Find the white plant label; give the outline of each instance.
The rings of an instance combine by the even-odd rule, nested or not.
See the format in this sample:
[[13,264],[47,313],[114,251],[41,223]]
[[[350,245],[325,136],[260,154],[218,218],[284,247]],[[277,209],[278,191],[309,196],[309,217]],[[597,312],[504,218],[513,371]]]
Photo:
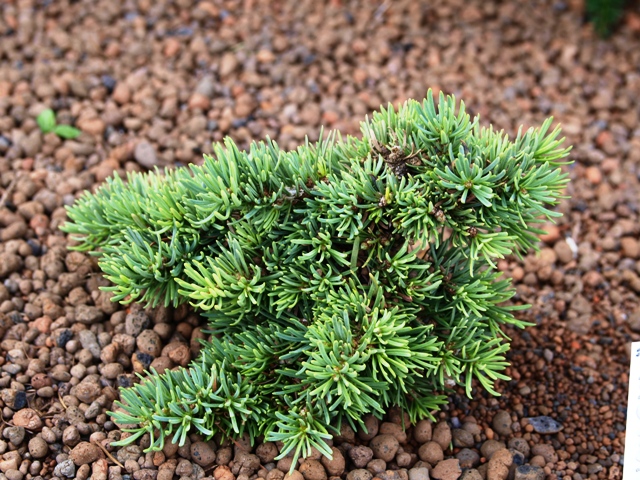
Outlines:
[[623,476],[623,480],[635,480],[640,479],[640,342],[633,342],[631,348],[631,355],[629,381],[629,390],[627,414],[626,433]]

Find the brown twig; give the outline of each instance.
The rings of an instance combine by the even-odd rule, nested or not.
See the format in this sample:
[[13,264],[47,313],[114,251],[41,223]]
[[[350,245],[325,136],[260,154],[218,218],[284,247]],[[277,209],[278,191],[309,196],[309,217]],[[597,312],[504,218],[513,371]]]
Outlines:
[[5,191],[0,199],[0,208],[4,207],[9,195],[11,194],[17,183],[19,176],[17,173]]
[[124,467],[116,458],[112,456],[108,450],[102,445],[96,441],[92,441],[90,442],[98,446],[105,454],[109,459],[122,468],[124,468]]
[[64,401],[63,400],[59,390],[58,391],[58,398],[65,411],[68,409],[68,408]]

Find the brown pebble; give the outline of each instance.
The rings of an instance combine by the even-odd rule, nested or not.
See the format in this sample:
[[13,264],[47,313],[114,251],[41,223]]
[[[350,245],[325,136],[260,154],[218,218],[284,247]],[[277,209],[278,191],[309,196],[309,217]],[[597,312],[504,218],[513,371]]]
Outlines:
[[368,441],[374,438],[378,434],[379,426],[379,420],[374,416],[369,414],[364,417],[364,423],[365,429],[358,430],[358,437],[364,441]]
[[191,459],[199,465],[204,467],[213,464],[216,458],[216,452],[209,442],[193,442],[190,447],[191,455]]
[[332,460],[322,455],[321,462],[330,476],[341,476],[344,472],[346,464],[345,459],[341,451],[335,447],[332,447]]
[[440,480],[455,480],[459,478],[462,473],[459,463],[458,459],[450,459],[439,462],[431,472],[430,474],[433,479]]
[[406,443],[407,439],[407,435],[405,431],[400,424],[388,422],[383,422],[379,428],[379,434],[388,434],[393,436],[397,439],[400,444]]
[[348,455],[354,465],[358,468],[364,468],[369,462],[373,457],[373,452],[371,448],[364,446],[360,445],[352,448],[348,451]]
[[29,408],[25,408],[20,410],[14,414],[13,419],[13,425],[24,428],[27,430],[36,431],[40,430],[43,424],[38,414],[35,410]]
[[299,471],[303,476],[305,480],[327,480],[327,473],[325,469],[321,463],[317,460],[306,458],[299,467]]
[[432,441],[437,442],[445,451],[449,447],[452,441],[452,435],[451,430],[449,426],[445,421],[440,421],[442,422],[437,423],[433,431]]
[[509,468],[513,462],[513,458],[511,454],[508,450],[503,448],[495,452],[488,463],[487,474],[488,479],[495,480],[506,480],[509,474]]
[[511,426],[512,422],[510,413],[503,410],[499,410],[495,415],[492,421],[493,430],[502,436],[508,436],[512,434]]
[[383,459],[385,462],[389,462],[393,460],[399,448],[399,442],[393,435],[379,435],[370,440],[369,446],[373,452],[375,458]]
[[495,440],[486,440],[482,445],[480,450],[482,454],[486,459],[490,460],[493,454],[497,451],[501,449],[505,448],[505,443]]
[[88,442],[81,442],[73,448],[69,454],[69,458],[73,461],[75,465],[80,465],[89,464],[101,458],[104,458],[104,455],[102,451],[98,446]]
[[48,445],[46,441],[40,436],[35,436],[29,441],[28,445],[29,453],[35,458],[42,458],[46,456],[48,452]]
[[431,441],[432,437],[432,422],[428,420],[421,420],[414,426],[413,431],[413,436],[416,441],[421,444]]
[[[373,478],[373,474],[367,470],[363,469],[356,469],[347,473],[346,480],[370,480]],[[285,480],[287,480],[286,477]]]
[[431,441],[424,444],[419,448],[418,453],[419,458],[423,461],[428,463],[433,466],[444,459],[444,455],[442,446],[438,442]]
[[142,331],[136,340],[136,344],[139,350],[144,353],[148,354],[154,357],[158,357],[162,350],[162,343],[160,338],[158,334],[154,331],[150,329]]
[[220,465],[220,466],[216,468],[213,472],[213,477],[217,480],[235,480],[235,476],[232,472],[231,474],[231,469],[225,465]]

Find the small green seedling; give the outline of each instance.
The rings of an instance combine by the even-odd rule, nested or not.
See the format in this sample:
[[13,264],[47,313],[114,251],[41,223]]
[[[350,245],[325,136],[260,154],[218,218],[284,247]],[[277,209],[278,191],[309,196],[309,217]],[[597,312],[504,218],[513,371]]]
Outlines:
[[37,123],[42,132],[46,134],[52,132],[64,139],[76,139],[82,132],[76,128],[69,125],[59,125],[56,123],[55,112],[51,109],[44,109],[38,116],[36,120]]

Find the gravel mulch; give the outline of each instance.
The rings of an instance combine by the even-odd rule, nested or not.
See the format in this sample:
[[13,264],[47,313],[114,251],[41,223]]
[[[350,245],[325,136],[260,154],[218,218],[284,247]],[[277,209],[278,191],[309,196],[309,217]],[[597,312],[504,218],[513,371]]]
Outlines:
[[[640,116],[640,12],[631,10],[623,27],[608,41],[599,40],[583,21],[582,0],[511,2],[473,0],[427,1],[331,1],[58,0],[7,0],[0,5],[0,402],[2,416],[0,479],[160,480],[213,478],[217,480],[455,480],[622,479],[630,341],[640,340],[640,244],[639,239]],[[233,444],[192,437],[185,446],[167,445],[162,452],[142,453],[147,441],[118,450],[109,444],[122,435],[106,414],[118,397],[117,388],[133,384],[136,372],[188,364],[198,353],[198,339],[204,337],[202,319],[187,309],[123,309],[97,288],[105,283],[92,256],[68,251],[69,242],[57,228],[65,219],[64,206],[114,173],[201,162],[201,155],[227,134],[243,145],[269,135],[287,149],[319,136],[321,125],[357,135],[359,120],[381,104],[423,97],[429,87],[458,95],[471,112],[511,134],[553,115],[574,147],[569,195],[559,208],[565,215],[556,226],[549,226],[540,254],[500,261],[500,269],[517,282],[517,300],[534,306],[521,317],[537,324],[525,332],[507,331],[512,338],[510,381],[498,384],[503,395],[495,399],[477,389],[472,400],[455,394],[434,425],[427,421],[403,430],[403,415],[392,410],[382,422],[369,418],[370,434],[345,429],[334,441],[332,462],[315,454],[288,476],[291,459],[274,460],[280,446],[266,442],[253,449],[244,440]],[[40,132],[34,119],[45,108],[55,109],[58,123],[75,125],[84,133],[73,141]]]

